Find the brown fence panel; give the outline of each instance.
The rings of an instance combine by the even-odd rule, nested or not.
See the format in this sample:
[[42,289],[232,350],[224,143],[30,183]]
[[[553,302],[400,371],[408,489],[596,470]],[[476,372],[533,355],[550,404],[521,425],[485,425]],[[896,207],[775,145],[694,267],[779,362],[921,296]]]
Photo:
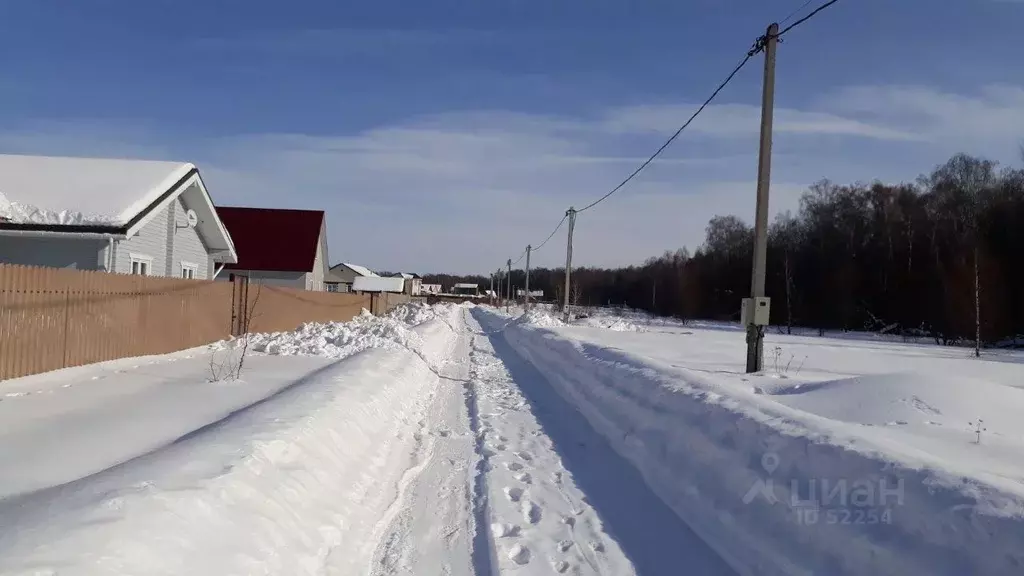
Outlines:
[[[291,331],[306,322],[348,321],[372,304],[369,295],[306,291],[247,282],[243,276],[232,282],[220,282],[148,277],[0,264],[0,380],[85,364],[128,357],[166,353],[198,346],[246,332]],[[386,295],[380,302],[380,314],[409,299],[405,294]]]
[[355,294],[307,291],[264,284],[254,281],[249,283],[245,307],[248,315],[249,332],[273,332],[294,330],[302,324],[308,322],[342,322],[350,320],[364,309],[371,310],[370,296]]
[[119,275],[97,272],[18,266],[0,264],[0,380],[101,361],[133,356],[167,353],[227,338],[230,334],[231,288],[230,283]]

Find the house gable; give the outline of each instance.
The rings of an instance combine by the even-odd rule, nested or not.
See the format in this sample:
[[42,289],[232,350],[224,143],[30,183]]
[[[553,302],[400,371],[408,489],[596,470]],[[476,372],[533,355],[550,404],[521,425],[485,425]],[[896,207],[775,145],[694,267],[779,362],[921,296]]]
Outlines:
[[251,208],[243,207],[216,207],[217,211],[234,240],[239,258],[237,262],[226,266],[226,270],[236,270],[313,273],[323,239],[325,227],[323,211]]

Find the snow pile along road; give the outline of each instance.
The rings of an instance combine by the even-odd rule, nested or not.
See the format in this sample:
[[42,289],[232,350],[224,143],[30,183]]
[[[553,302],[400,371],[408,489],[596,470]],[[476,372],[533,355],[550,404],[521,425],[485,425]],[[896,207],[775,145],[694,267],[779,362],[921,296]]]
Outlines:
[[[965,417],[967,412],[957,412],[952,382],[940,383],[947,401],[926,399],[921,392],[904,394],[898,387],[927,385],[891,377],[869,385],[875,393],[852,392],[857,382],[768,387],[769,376],[760,377],[756,387],[727,371],[685,369],[653,358],[675,354],[693,335],[623,334],[574,327],[540,328],[525,322],[513,322],[502,332],[512,348],[538,369],[570,406],[574,406],[619,455],[641,473],[646,482],[689,526],[740,574],[1019,574],[1024,566],[1024,489],[1012,465],[1003,466],[1001,473],[958,474],[968,467],[929,457],[925,448],[888,433],[892,427],[914,435],[907,413],[929,414],[927,427],[943,420],[938,413],[948,409],[953,419]],[[870,424],[837,421],[852,405],[879,396]],[[486,329],[498,329],[507,322],[502,316],[481,310],[477,315]],[[992,392],[1019,411],[1020,390],[1003,388]],[[984,405],[967,405],[966,410],[984,416]],[[693,357],[714,364],[714,350],[705,358],[700,351]],[[839,398],[815,398],[831,387]],[[1003,452],[1009,444],[995,440],[992,450]],[[651,350],[645,356],[623,350]],[[993,410],[993,421],[1005,419]],[[591,343],[591,338],[616,344]]]
[[[396,561],[410,554],[441,572],[469,574],[471,570],[465,530],[443,537],[450,527],[472,525],[464,510],[465,495],[416,488],[414,477],[454,477],[444,484],[468,486],[470,470],[461,454],[473,452],[467,435],[431,428],[431,414],[438,410],[444,367],[450,363],[456,338],[447,320],[428,321],[412,328],[398,326],[397,320],[360,319],[349,325],[324,327],[325,334],[315,337],[311,326],[295,336],[293,345],[282,335],[265,340],[268,350],[321,351],[328,356],[364,349],[344,359],[255,356],[238,381],[208,382],[200,375],[192,382],[174,381],[199,409],[219,392],[247,388],[268,377],[289,378],[271,386],[270,394],[136,454],[123,449],[118,460],[58,484],[25,477],[21,488],[0,501],[0,574],[130,574],[373,574],[387,572],[381,558]],[[18,444],[41,433],[31,425],[63,426],[73,440],[76,418],[92,417],[94,406],[76,412],[73,406],[50,407],[60,393],[30,396],[39,415],[53,413],[55,420],[27,420],[21,432],[5,429],[0,440],[3,474],[28,462]],[[153,385],[139,401],[149,420],[134,422],[134,413],[115,410],[98,417],[121,424],[109,428],[121,437],[94,438],[95,446],[78,445],[80,459],[103,447],[99,442],[130,443],[133,429],[145,432],[147,422],[178,421],[191,413],[175,405],[161,405]],[[382,551],[411,496],[433,514],[420,514],[434,524]],[[34,468],[17,470],[24,475],[44,469],[45,461]],[[40,443],[38,450],[51,456],[56,448]],[[184,361],[200,366],[209,360],[202,357]],[[66,389],[86,394],[87,385]],[[415,545],[412,552],[403,549],[403,541]],[[401,347],[416,342],[417,352]],[[460,456],[433,458],[448,453]]]

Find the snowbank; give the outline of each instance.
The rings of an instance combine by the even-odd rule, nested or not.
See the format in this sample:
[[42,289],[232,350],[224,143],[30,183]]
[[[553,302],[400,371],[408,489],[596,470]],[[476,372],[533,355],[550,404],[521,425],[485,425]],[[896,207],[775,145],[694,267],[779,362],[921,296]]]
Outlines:
[[[248,349],[253,352],[274,355],[304,355],[340,359],[370,348],[393,349],[408,349],[418,352],[422,346],[422,339],[411,328],[433,320],[445,320],[457,309],[457,305],[449,304],[428,305],[420,303],[409,303],[400,305],[381,317],[375,317],[364,309],[360,315],[347,322],[306,323],[291,332],[253,333],[248,336]],[[221,348],[238,347],[240,339],[218,343]]]
[[[328,325],[329,336],[313,338],[313,327],[306,327],[291,348],[281,334],[265,343],[277,351],[322,350],[328,357],[363,348],[370,342],[385,345],[326,365],[295,380],[271,395],[126,462],[60,486],[0,501],[0,574],[257,574],[368,574],[377,541],[369,536],[383,529],[391,507],[401,495],[403,472],[415,467],[414,454],[429,453],[435,439],[423,423],[431,398],[441,381],[436,370],[450,358],[456,336],[444,320],[429,321],[411,329],[398,327],[396,319],[356,320],[361,330]],[[401,346],[419,342],[416,352]]]
[[[506,327],[505,336],[512,347],[541,371],[570,404],[576,405],[593,427],[639,470],[652,489],[741,574],[1018,574],[1024,564],[1024,499],[1012,489],[1020,484],[1010,480],[986,482],[954,476],[943,469],[893,460],[882,446],[855,436],[838,434],[826,419],[770,400],[767,395],[739,394],[689,372],[619,351],[572,339],[552,331],[518,323]],[[502,322],[494,315],[494,327]]]
[[564,323],[546,310],[535,308],[519,316],[514,323],[535,327],[549,327],[564,326]]
[[624,332],[646,332],[645,328],[625,319],[612,316],[587,316],[589,317],[579,319],[574,322],[574,325],[606,329],[608,330]]

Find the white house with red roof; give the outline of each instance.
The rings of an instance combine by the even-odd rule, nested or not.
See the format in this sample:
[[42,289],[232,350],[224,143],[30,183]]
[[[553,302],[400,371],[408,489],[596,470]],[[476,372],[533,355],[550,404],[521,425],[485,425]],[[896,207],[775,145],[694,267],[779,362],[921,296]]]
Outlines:
[[324,291],[328,267],[328,250],[326,234],[326,220],[324,211],[217,206],[216,210],[234,241],[238,256],[237,262],[228,265],[218,279],[229,280],[235,276],[244,276],[259,283],[316,291]]
[[219,218],[198,169],[191,163],[137,160],[13,155],[0,155],[0,263],[201,279],[213,278],[221,266],[238,261],[233,240]]

